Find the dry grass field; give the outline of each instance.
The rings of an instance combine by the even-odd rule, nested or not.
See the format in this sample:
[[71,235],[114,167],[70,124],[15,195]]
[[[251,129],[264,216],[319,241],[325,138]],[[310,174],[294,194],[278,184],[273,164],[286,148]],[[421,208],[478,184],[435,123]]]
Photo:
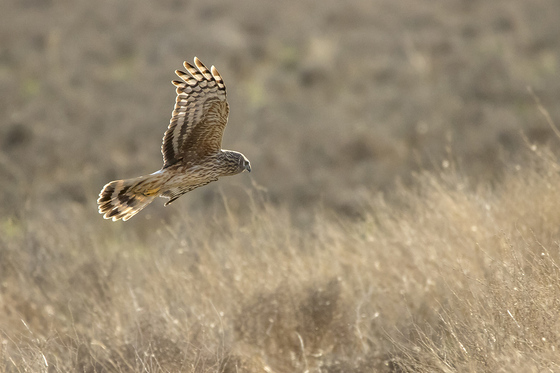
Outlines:
[[[240,1],[4,0],[0,14],[0,372],[242,372],[307,373],[418,372],[560,372],[560,164],[557,151],[560,142],[541,109],[546,109],[552,121],[560,124],[560,4],[554,0],[279,1],[275,2]],[[188,194],[167,208],[158,200],[128,222],[106,222],[97,212],[95,198],[106,181],[154,172],[161,167],[160,142],[174,103],[173,71],[196,55],[207,65],[216,65],[227,84],[231,113],[223,147],[239,150],[251,160],[253,173],[224,179]]]

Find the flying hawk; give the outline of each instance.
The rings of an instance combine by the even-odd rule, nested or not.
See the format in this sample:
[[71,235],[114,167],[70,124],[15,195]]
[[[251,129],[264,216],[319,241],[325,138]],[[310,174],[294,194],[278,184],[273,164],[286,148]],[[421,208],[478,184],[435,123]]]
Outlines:
[[161,149],[164,163],[162,169],[151,174],[131,179],[113,181],[105,185],[98,198],[99,212],[106,219],[127,221],[159,196],[167,198],[166,206],[191,190],[217,180],[222,176],[236,175],[246,170],[251,171],[250,161],[240,152],[221,149],[222,136],[228,120],[229,107],[226,97],[226,89],[221,76],[213,65],[210,70],[195,56],[194,66],[185,61],[184,66],[188,73],[178,70],[174,72],[182,79],[171,82],[177,87],[176,104],[167,130],[164,135]]

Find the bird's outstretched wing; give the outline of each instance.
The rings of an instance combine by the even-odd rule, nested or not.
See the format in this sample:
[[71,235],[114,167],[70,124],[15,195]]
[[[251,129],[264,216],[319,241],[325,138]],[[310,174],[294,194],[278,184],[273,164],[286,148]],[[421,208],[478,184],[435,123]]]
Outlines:
[[223,132],[227,123],[229,108],[226,97],[226,88],[220,75],[213,65],[209,71],[196,56],[193,61],[196,67],[185,61],[184,66],[187,72],[177,70],[176,73],[182,81],[173,81],[177,94],[176,102],[171,120],[163,139],[162,149],[164,168],[180,162],[186,165],[196,165],[201,158],[220,151]]

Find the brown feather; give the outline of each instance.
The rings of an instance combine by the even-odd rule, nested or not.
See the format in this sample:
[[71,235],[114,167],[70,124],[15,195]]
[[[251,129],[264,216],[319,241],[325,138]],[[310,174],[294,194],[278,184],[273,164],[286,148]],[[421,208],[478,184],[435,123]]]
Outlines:
[[[177,88],[177,97],[171,120],[163,139],[162,150],[165,168],[182,160],[186,164],[197,164],[201,157],[219,151],[221,147],[221,141],[226,124],[229,110],[227,103],[226,90],[221,77],[215,68],[211,72],[195,57],[195,67],[187,62],[184,62],[184,66],[188,73],[177,70],[176,74],[184,81],[183,85],[178,81],[172,82]],[[207,118],[206,113],[212,109],[212,115]],[[199,143],[199,135],[204,137],[203,143]],[[223,112],[215,112],[219,109]],[[216,107],[216,102],[220,103]]]

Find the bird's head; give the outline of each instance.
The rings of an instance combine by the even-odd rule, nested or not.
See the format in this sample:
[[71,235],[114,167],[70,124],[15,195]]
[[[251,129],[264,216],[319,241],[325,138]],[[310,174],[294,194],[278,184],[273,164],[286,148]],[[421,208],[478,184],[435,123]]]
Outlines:
[[226,160],[227,165],[227,171],[222,176],[235,175],[241,173],[245,171],[251,172],[251,168],[250,161],[241,153],[234,151],[227,150],[222,153]]
[[246,171],[251,172],[251,167],[250,162],[244,155],[240,153],[239,165],[238,169],[239,173]]

